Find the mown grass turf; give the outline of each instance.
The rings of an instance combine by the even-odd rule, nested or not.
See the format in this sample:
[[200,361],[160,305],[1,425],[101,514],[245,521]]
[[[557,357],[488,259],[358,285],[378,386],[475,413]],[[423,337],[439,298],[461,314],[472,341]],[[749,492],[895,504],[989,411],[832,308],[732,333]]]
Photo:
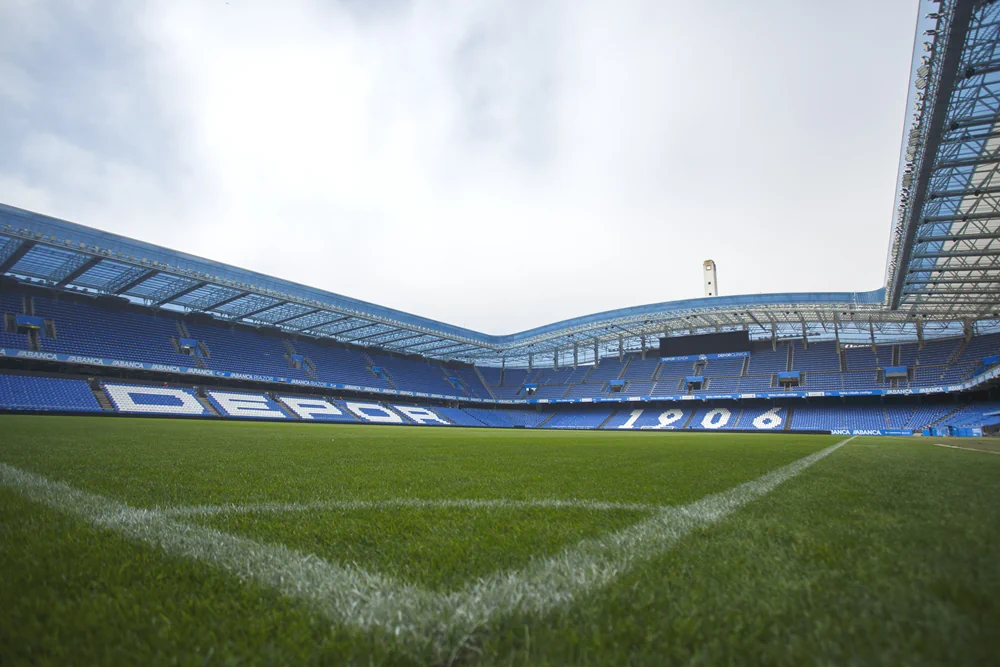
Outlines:
[[[843,664],[988,664],[1000,649],[995,628],[1000,627],[1000,456],[941,448],[917,440],[857,439],[760,500],[579,601],[545,617],[507,617],[473,635],[453,653],[396,646],[389,637],[335,628],[298,603],[233,579],[204,564],[170,557],[0,489],[0,664],[41,663],[201,664],[207,662],[370,664],[448,662],[495,664]],[[648,433],[565,433],[0,416],[0,461],[138,506],[364,498],[571,498],[679,505],[744,482],[839,440],[826,436]],[[199,521],[234,532],[444,589],[641,519],[640,513],[571,510],[401,510],[216,516]]]

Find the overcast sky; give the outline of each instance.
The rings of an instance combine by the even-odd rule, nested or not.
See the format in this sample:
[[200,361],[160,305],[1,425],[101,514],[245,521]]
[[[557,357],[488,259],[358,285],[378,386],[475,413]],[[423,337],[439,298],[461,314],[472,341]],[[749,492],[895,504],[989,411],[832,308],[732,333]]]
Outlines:
[[0,4],[0,201],[496,335],[606,309],[701,296],[701,261],[717,261],[721,294],[822,290],[870,290],[882,285],[917,8],[915,0],[720,0],[688,1],[522,0],[343,0],[261,0],[67,1],[3,0]]

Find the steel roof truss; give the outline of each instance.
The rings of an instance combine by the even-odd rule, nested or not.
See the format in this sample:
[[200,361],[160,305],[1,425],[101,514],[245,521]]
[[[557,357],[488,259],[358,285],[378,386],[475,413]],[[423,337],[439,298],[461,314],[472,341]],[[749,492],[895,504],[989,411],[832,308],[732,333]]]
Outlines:
[[92,256],[84,254],[77,254],[66,261],[49,279],[59,287],[63,287],[71,283],[103,260],[101,256]]

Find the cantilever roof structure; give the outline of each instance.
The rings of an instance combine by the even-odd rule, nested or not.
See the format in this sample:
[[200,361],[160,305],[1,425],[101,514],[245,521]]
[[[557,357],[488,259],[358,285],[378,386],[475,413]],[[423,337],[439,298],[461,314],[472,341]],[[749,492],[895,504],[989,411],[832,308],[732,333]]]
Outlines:
[[150,306],[211,315],[220,319],[405,353],[485,364],[568,363],[653,346],[659,336],[746,328],[754,338],[795,337],[822,338],[857,343],[954,335],[974,325],[988,330],[1000,326],[1000,71],[1000,2],[979,0],[921,0],[907,108],[914,115],[903,142],[897,184],[896,207],[884,287],[869,292],[801,293],[711,297],[637,306],[583,316],[504,336],[485,334],[0,204],[0,274],[31,283],[93,295],[116,295]]

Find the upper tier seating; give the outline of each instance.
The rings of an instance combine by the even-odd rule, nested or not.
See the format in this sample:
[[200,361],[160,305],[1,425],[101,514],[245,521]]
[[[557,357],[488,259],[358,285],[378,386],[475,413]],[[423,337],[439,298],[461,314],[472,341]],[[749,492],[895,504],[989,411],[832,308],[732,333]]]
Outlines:
[[[484,367],[479,369],[402,356],[309,339],[280,336],[272,332],[207,321],[190,322],[168,311],[140,312],[88,300],[77,303],[70,294],[56,299],[37,296],[31,299],[35,314],[54,323],[55,337],[41,331],[40,351],[185,367],[202,366],[210,370],[338,384],[483,399],[525,399],[524,383],[541,385],[537,398],[592,398],[610,394],[609,380],[626,381],[625,396],[670,396],[689,393],[681,379],[700,372],[707,379],[696,395],[783,391],[774,374],[786,370],[792,349],[792,366],[802,372],[801,390],[858,390],[936,386],[966,381],[980,366],[983,358],[1000,351],[1000,334],[977,336],[967,343],[960,337],[927,341],[921,350],[917,344],[883,345],[875,351],[867,345],[843,349],[848,372],[839,372],[841,358],[833,342],[815,342],[806,347],[802,340],[782,341],[772,352],[770,342],[755,342],[753,355],[745,362],[743,358],[661,362],[650,353],[644,361],[638,353],[604,359],[596,366],[533,369]],[[1,312],[15,314],[25,311],[25,295],[10,291],[0,294]],[[880,380],[877,369],[893,364],[894,353],[899,357],[896,364],[910,367],[910,379]],[[26,335],[0,331],[0,345],[14,349],[27,349],[30,343]],[[189,337],[202,343],[195,356],[178,351],[171,339]],[[291,360],[292,353],[306,358],[299,369]],[[371,367],[383,367],[385,376],[376,373]]]
[[662,362],[656,375],[656,380],[665,380],[671,378],[682,378],[694,374],[694,362],[690,361],[669,361],[667,362]]
[[946,339],[925,341],[924,347],[920,349],[918,343],[899,344],[899,364],[904,366],[927,365],[938,365],[945,364],[957,349],[961,341],[959,337]]
[[[880,348],[878,355],[872,349],[870,345],[857,347],[849,347],[844,350],[847,363],[847,370],[853,371],[860,370],[869,370],[892,365],[892,346]],[[881,357],[885,357],[885,362],[881,363]]]
[[375,366],[383,367],[389,374],[396,387],[401,390],[444,395],[459,395],[459,391],[448,381],[441,366],[435,362],[421,361],[373,353],[368,354]]
[[652,380],[660,363],[658,359],[648,355],[644,361],[639,355],[633,355],[621,378],[624,380]]
[[806,372],[840,371],[840,359],[834,342],[822,342],[810,343],[807,348],[802,341],[796,340],[793,344],[793,359],[792,370]]
[[747,373],[749,375],[765,375],[780,372],[785,372],[787,368],[788,349],[786,343],[778,343],[776,351],[772,351],[770,343],[754,345]]
[[609,357],[601,360],[598,366],[594,367],[587,377],[587,383],[604,383],[610,380],[615,380],[619,379],[621,374],[624,369],[629,357],[626,357],[620,361],[615,357]]
[[230,330],[204,324],[188,323],[186,326],[191,338],[204,342],[211,356],[203,361],[207,367],[216,370],[253,374],[261,374],[273,376],[306,380],[310,379],[303,368],[292,368],[287,357],[288,352],[282,339],[237,329]]
[[629,381],[626,385],[622,393],[629,396],[646,396],[651,395],[655,382],[650,381]]
[[502,373],[503,369],[496,367],[479,367],[479,371],[488,386],[496,386],[501,384]]
[[728,394],[733,393],[738,393],[740,380],[742,378],[736,377],[711,377],[707,379],[707,386],[705,390],[708,393]]
[[1000,355],[1000,334],[986,334],[988,335],[977,336],[972,339],[957,360],[958,363],[966,363],[981,362],[984,358],[994,356]]
[[468,396],[476,398],[489,399],[492,397],[489,391],[483,384],[474,368],[466,367],[452,367],[444,369],[449,377],[456,377],[460,380],[465,392]]
[[35,315],[55,322],[56,338],[42,337],[41,342],[42,351],[100,357],[119,360],[187,366],[195,366],[194,360],[189,355],[177,352],[169,339],[179,337],[176,319],[166,316],[159,317],[146,314],[34,297]]
[[525,397],[520,386],[514,386],[510,387],[506,386],[502,386],[498,387],[493,387],[492,389],[494,396],[498,399],[512,399],[525,398]]
[[40,411],[101,412],[101,408],[91,389],[85,380],[19,375],[0,375],[0,409],[11,410]]
[[355,349],[330,345],[304,340],[297,340],[292,343],[295,350],[315,365],[315,374],[319,380],[332,383],[380,388],[390,388],[389,381],[374,374],[369,368],[371,361],[365,354]]
[[541,385],[530,398],[545,399],[554,399],[563,398],[568,390],[568,386],[561,384],[555,384],[551,385]]
[[580,384],[572,385],[565,398],[589,398],[600,397],[606,395],[605,388],[603,384],[591,384]]
[[732,358],[730,359],[712,359],[707,361],[703,375],[706,377],[735,377],[740,376],[745,362],[745,358]]
[[[23,297],[20,293],[4,292],[0,294],[0,318],[8,313],[15,315],[24,314],[23,303]],[[4,323],[1,318],[0,321],[0,347],[8,347],[26,350],[30,349],[27,335],[14,332],[7,333],[4,328]]]
[[568,378],[573,374],[574,368],[549,369],[540,369],[530,381],[540,385],[564,385],[568,384]]

